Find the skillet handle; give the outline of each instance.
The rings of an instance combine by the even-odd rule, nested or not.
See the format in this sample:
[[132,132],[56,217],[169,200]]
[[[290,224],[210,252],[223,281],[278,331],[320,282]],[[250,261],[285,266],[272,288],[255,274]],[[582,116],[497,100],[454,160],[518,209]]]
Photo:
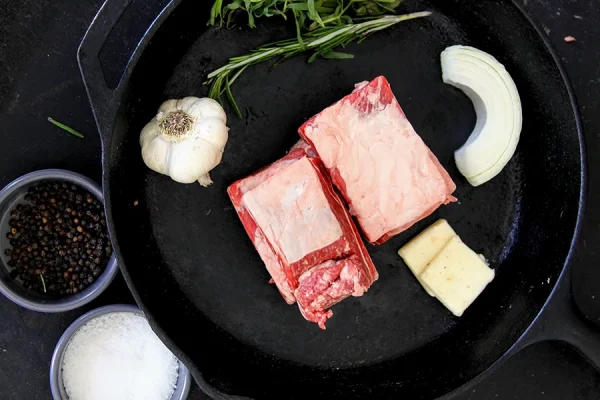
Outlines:
[[576,305],[571,288],[572,281],[571,276],[571,271],[567,270],[564,277],[560,283],[551,299],[518,346],[517,351],[529,345],[543,341],[552,340],[562,341],[571,345],[600,371],[600,330],[587,320]]
[[121,91],[120,85],[112,91],[108,86],[99,56],[103,46],[121,16],[127,9],[132,0],[106,0],[91,23],[78,49],[77,57],[80,70],[103,145],[105,141],[104,137],[109,135],[111,128],[108,116],[118,107]]
[[145,33],[140,40],[147,35],[151,35],[160,25],[164,17],[178,4],[179,0],[137,2],[132,0],[106,0],[95,17],[83,38],[78,50],[77,57],[80,70],[100,135],[104,146],[112,132],[115,112],[119,109],[128,76],[137,60],[135,56],[140,54],[142,49],[137,46],[127,54],[130,58],[125,69],[121,74],[118,85],[111,89],[107,82],[105,73],[100,60],[100,55],[104,45],[122,16],[136,2],[135,12],[150,14],[153,21],[150,27]]

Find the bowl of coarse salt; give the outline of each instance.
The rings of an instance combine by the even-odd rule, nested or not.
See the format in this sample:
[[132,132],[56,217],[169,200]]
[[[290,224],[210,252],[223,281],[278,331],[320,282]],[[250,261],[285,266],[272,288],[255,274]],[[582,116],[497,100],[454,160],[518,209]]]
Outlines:
[[190,389],[191,379],[189,371],[167,348],[154,333],[140,309],[131,305],[109,305],[91,311],[78,318],[64,333],[56,345],[50,367],[50,385],[54,400],[128,400],[132,399],[147,400],[186,400]]

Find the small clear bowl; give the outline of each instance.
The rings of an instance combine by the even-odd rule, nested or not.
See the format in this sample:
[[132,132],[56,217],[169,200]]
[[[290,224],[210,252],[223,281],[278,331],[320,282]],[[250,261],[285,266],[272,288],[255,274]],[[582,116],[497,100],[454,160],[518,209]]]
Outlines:
[[118,271],[118,267],[114,252],[111,256],[102,274],[87,288],[76,294],[63,297],[57,297],[47,296],[25,289],[18,280],[10,278],[8,264],[9,258],[5,254],[5,250],[11,247],[5,233],[9,231],[10,212],[19,204],[26,204],[24,198],[29,188],[45,181],[61,181],[74,184],[88,191],[103,203],[103,195],[100,186],[92,180],[80,174],[65,170],[51,169],[32,172],[13,181],[0,191],[0,293],[15,303],[30,310],[49,313],[69,311],[87,304],[100,295],[114,279]]
[[[51,360],[50,369],[50,383],[52,395],[54,400],[69,400],[63,385],[62,374],[62,363],[65,351],[68,344],[73,335],[84,325],[89,321],[102,315],[117,312],[131,312],[141,316],[145,316],[138,307],[131,305],[109,305],[92,310],[80,317],[68,327],[59,340],[56,346]],[[170,400],[185,400],[188,396],[191,385],[191,375],[189,371],[181,361],[178,361],[179,366],[178,371],[178,377],[175,390]]]

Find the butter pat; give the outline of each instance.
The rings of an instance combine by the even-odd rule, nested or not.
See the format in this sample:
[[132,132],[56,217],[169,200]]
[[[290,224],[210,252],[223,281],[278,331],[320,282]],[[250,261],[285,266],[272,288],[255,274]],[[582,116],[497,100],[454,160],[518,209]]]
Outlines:
[[445,219],[440,219],[417,236],[398,251],[398,253],[424,288],[431,296],[435,296],[428,286],[422,280],[420,276],[427,266],[446,245],[452,238],[457,237],[455,232]]
[[427,288],[455,315],[460,317],[463,313],[475,300],[495,276],[494,270],[489,268],[482,257],[476,253],[461,241],[459,237],[455,235],[421,273],[420,279]]

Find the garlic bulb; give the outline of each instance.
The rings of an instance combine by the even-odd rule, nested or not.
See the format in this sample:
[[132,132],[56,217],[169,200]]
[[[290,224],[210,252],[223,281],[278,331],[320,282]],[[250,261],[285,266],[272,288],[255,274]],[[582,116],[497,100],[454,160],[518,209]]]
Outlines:
[[227,120],[225,112],[218,102],[208,98],[187,97],[179,100],[172,99],[164,102],[160,107],[157,114],[142,130],[140,140],[143,160],[149,168],[159,173],[170,176],[174,180],[181,183],[191,183],[197,180],[203,187],[212,184],[209,172],[221,162],[223,152],[228,139],[228,129],[226,125]]
[[441,53],[441,60],[444,82],[462,90],[473,102],[477,118],[475,127],[465,144],[455,152],[455,161],[459,170],[473,186],[478,186],[497,176],[513,156],[519,140],[522,127],[522,111],[520,98],[514,82],[504,66],[492,56],[476,48],[465,46],[450,46]]

